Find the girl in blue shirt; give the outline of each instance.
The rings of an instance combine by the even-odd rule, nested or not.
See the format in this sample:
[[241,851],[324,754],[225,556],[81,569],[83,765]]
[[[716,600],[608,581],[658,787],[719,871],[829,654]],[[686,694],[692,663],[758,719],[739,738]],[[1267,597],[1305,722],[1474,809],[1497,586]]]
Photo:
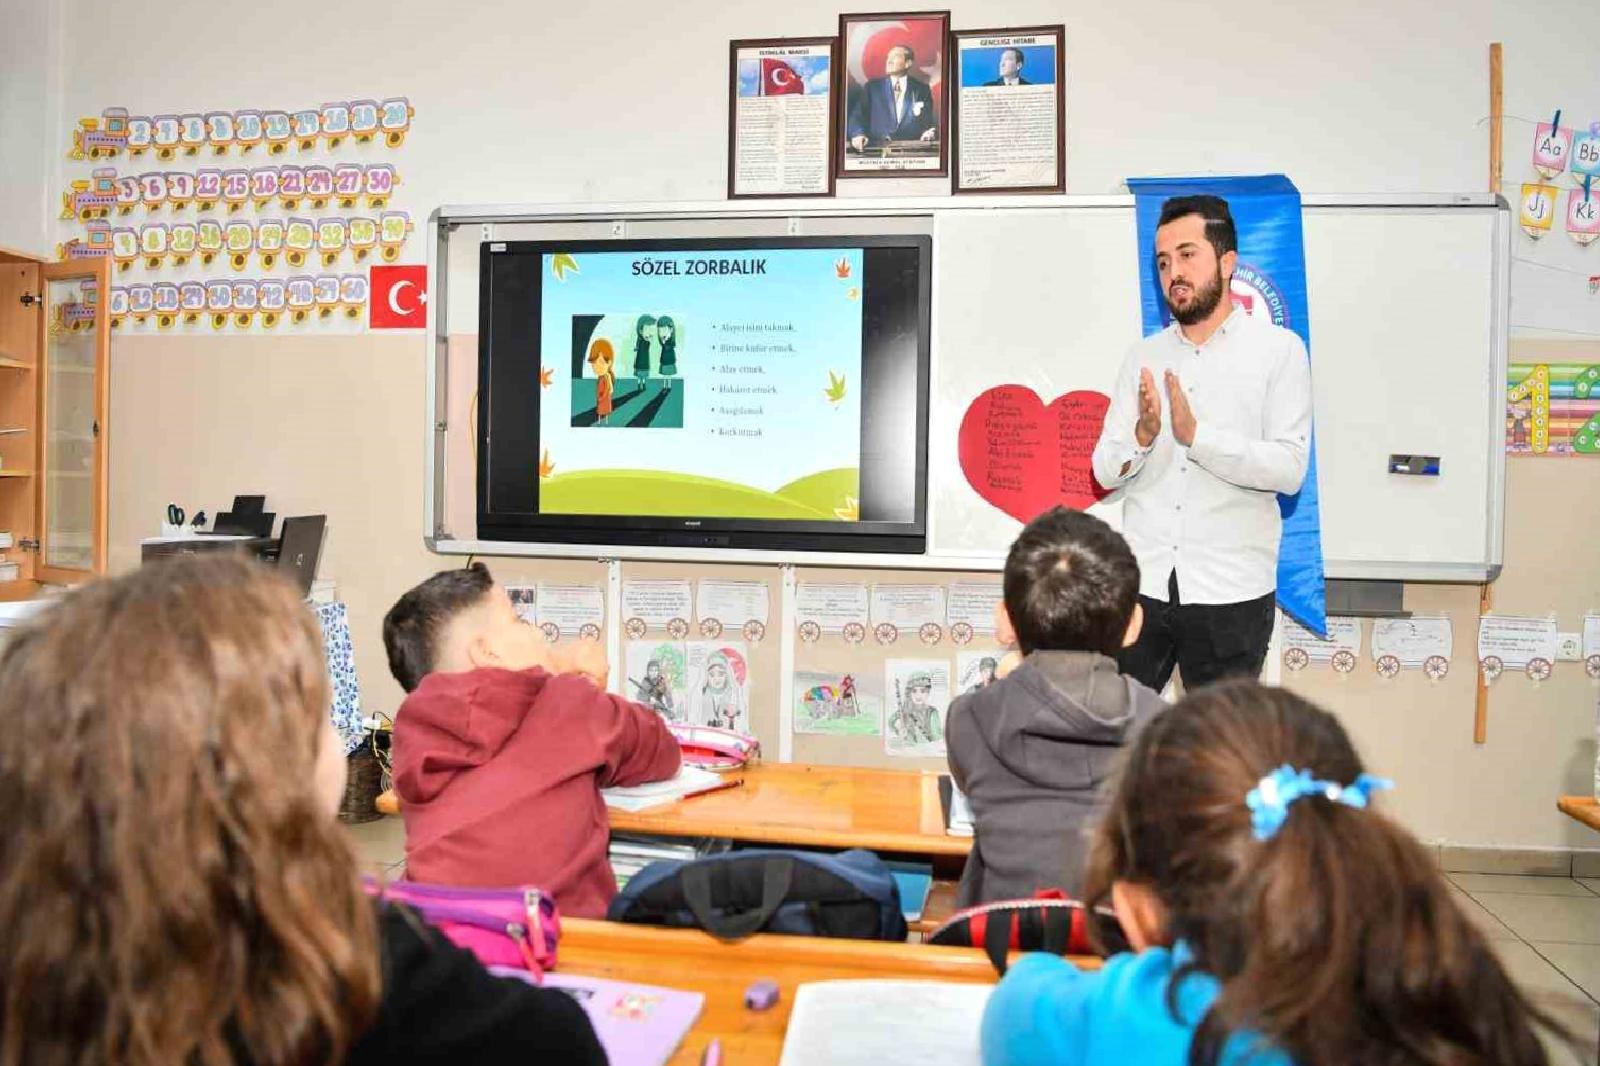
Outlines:
[[1456,906],[1435,863],[1409,834],[1368,806],[1369,795],[1389,784],[1367,775],[1338,720],[1287,691],[1230,681],[1201,690],[1150,723],[1131,745],[1095,841],[1084,893],[1091,904],[1111,903],[1134,950],[1087,974],[1054,955],[1028,955],[1011,968],[991,998],[981,1027],[984,1066],[1350,1066],[1545,1066],[1548,1060],[1535,1029],[1560,1030],[1514,986],[1484,939]]

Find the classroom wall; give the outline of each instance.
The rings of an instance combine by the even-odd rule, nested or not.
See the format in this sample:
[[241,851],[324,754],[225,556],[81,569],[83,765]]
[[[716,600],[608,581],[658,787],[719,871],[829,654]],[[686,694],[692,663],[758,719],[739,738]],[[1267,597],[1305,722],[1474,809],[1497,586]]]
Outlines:
[[55,170],[54,159],[60,139],[61,72],[60,3],[56,0],[0,0],[0,117],[0,245],[43,255],[53,247],[48,207]]
[[[1479,589],[1475,586],[1409,585],[1403,606],[1416,614],[1449,616],[1453,624],[1454,656],[1450,673],[1436,684],[1414,669],[1386,682],[1371,668],[1369,623],[1360,666],[1345,677],[1322,665],[1283,674],[1283,684],[1337,713],[1376,772],[1394,778],[1400,785],[1384,802],[1425,839],[1451,844],[1520,848],[1596,848],[1594,833],[1555,811],[1555,796],[1593,792],[1598,686],[1586,677],[1581,663],[1558,663],[1551,679],[1537,685],[1519,672],[1508,671],[1489,688],[1487,742],[1473,744],[1477,673],[1475,668]],[[1592,460],[1515,458],[1508,460],[1506,565],[1493,590],[1495,612],[1541,616],[1554,611],[1563,631],[1581,630],[1583,614],[1600,610],[1600,558],[1590,533],[1600,522],[1600,466]],[[1587,358],[1600,358],[1600,347],[1588,345]],[[1516,345],[1513,354],[1530,352],[1526,345]]]
[[[71,123],[113,105],[145,110],[310,104],[357,95],[409,94],[417,108],[416,128],[395,160],[406,183],[395,201],[420,219],[438,203],[716,200],[724,193],[728,38],[833,33],[839,5],[814,0],[730,8],[713,0],[527,6],[501,0],[442,8],[422,0],[354,0],[294,29],[267,19],[216,19],[214,4],[174,0],[146,19],[109,0],[0,1],[0,243],[47,251],[73,231],[53,221],[61,187],[84,168],[64,160]],[[1308,193],[1480,190],[1486,182],[1487,41],[1506,41],[1507,112],[1528,119],[1561,105],[1572,115],[1600,117],[1600,42],[1571,31],[1591,15],[1589,0],[1551,0],[1531,19],[1525,4],[1471,0],[1442,17],[1431,0],[1282,3],[1236,17],[1171,0],[1132,5],[1005,0],[953,6],[953,26],[1065,22],[1068,27],[1068,184],[1073,193],[1111,193],[1128,174],[1285,171]],[[266,491],[280,513],[327,511],[331,523],[324,568],[350,606],[365,701],[391,711],[400,697],[384,666],[377,623],[396,593],[446,561],[421,546],[424,370],[421,334],[330,337],[120,336],[112,347],[111,564],[135,565],[138,538],[153,533],[167,501],[213,510],[237,491]],[[1408,607],[1447,609],[1456,620],[1456,671],[1438,687],[1409,674],[1384,686],[1364,669],[1344,682],[1312,671],[1290,680],[1343,714],[1377,767],[1402,779],[1396,808],[1425,839],[1538,848],[1595,843],[1553,812],[1553,796],[1586,787],[1595,692],[1566,665],[1537,693],[1522,678],[1504,678],[1493,692],[1488,745],[1471,746],[1475,588],[1410,588]],[[1596,522],[1593,462],[1511,463],[1506,574],[1496,592],[1503,610],[1561,611],[1565,627],[1600,595],[1594,552],[1550,547],[1584,544]],[[1566,273],[1589,262],[1555,236],[1538,249],[1519,242],[1512,317],[1522,330],[1600,334],[1600,304]],[[1507,179],[1520,181],[1532,126],[1507,122]],[[940,184],[841,182],[840,196],[920,194]],[[500,563],[514,577],[545,573],[542,564]],[[423,260],[420,232],[404,260]]]

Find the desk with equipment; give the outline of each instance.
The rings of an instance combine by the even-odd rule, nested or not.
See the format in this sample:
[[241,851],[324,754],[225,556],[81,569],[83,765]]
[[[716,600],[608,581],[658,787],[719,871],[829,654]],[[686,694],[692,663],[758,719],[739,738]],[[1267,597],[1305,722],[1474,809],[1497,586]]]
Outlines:
[[315,580],[327,524],[327,515],[296,516],[284,518],[280,537],[271,536],[276,513],[264,511],[265,496],[236,496],[232,510],[218,513],[211,532],[201,531],[205,512],[195,514],[193,527],[186,526],[187,512],[177,504],[168,504],[162,536],[141,541],[141,557],[143,561],[174,555],[236,550],[251,553],[276,567],[308,596]]

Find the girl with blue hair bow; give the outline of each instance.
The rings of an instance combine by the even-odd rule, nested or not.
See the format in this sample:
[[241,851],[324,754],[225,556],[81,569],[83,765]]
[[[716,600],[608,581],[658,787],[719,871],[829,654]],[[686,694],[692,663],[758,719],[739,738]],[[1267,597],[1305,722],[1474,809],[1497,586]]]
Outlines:
[[1155,1066],[1345,1066],[1356,1063],[1389,1066],[1543,1066],[1549,1061],[1536,1030],[1561,1031],[1514,986],[1483,937],[1455,903],[1435,863],[1410,834],[1368,805],[1372,794],[1389,784],[1367,774],[1338,720],[1288,691],[1229,681],[1200,690],[1146,726],[1129,749],[1095,840],[1085,887],[1087,903],[1112,905],[1133,949],[1088,974],[1055,955],[1029,954],[1011,968],[992,996],[981,1027],[984,1066],[1151,1064]]

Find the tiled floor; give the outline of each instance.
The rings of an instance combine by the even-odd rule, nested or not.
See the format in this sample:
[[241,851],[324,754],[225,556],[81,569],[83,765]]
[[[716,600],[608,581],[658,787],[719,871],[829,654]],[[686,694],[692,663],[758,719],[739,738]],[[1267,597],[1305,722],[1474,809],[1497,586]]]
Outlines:
[[1582,1038],[1580,1050],[1552,1046],[1552,1063],[1593,1065],[1600,1040],[1600,879],[1456,873],[1447,875],[1460,894],[1459,900],[1492,943],[1511,977],[1520,984],[1526,994]]
[[[1529,996],[1582,1038],[1580,1050],[1552,1046],[1552,1063],[1594,1066],[1600,1041],[1600,879],[1461,873],[1447,874],[1464,909],[1492,943],[1508,971]],[[397,877],[403,870],[403,822],[397,817],[348,826],[367,871]]]

